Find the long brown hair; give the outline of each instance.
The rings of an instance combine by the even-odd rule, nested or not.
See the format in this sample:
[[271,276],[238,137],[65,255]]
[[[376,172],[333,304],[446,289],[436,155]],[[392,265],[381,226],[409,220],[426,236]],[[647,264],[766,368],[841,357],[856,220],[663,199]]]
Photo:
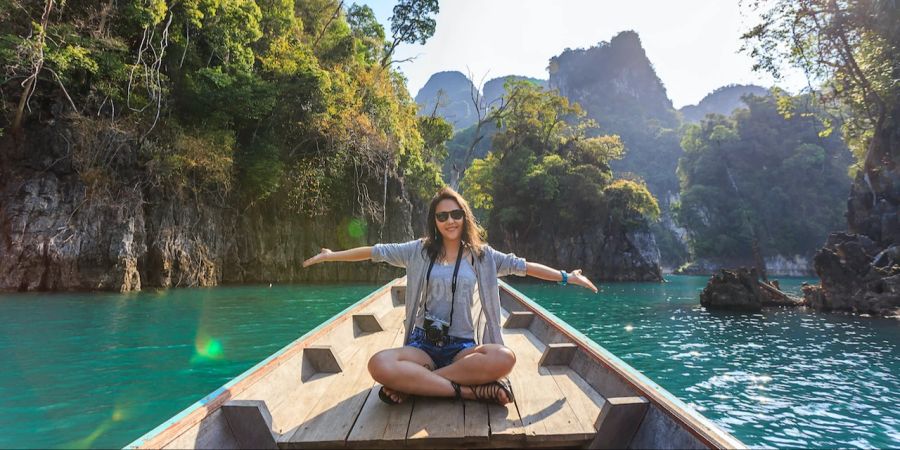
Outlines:
[[463,228],[461,234],[461,239],[464,245],[468,249],[480,259],[483,255],[483,248],[485,244],[481,237],[483,232],[476,220],[468,203],[462,196],[449,186],[445,186],[438,191],[431,201],[428,212],[424,242],[424,248],[429,258],[437,260],[444,256],[444,246],[442,240],[442,236],[438,230],[435,221],[436,207],[441,200],[449,199],[454,200],[464,212]]

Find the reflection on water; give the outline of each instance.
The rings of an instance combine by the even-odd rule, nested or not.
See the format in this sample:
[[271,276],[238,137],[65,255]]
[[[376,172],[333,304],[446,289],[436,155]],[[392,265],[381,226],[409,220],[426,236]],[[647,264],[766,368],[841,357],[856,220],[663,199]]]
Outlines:
[[[817,313],[805,310],[773,309],[759,313],[709,312],[699,306],[698,295],[706,283],[706,277],[669,277],[671,282],[652,286],[633,283],[607,284],[599,295],[545,284],[520,283],[516,287],[749,445],[759,447],[900,447],[900,348],[900,321]],[[799,293],[800,279],[782,280],[783,288]]]

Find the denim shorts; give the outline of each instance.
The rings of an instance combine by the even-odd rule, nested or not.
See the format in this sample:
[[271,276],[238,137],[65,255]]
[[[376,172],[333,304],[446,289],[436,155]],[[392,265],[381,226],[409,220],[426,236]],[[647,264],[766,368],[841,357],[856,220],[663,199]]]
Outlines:
[[453,358],[462,350],[476,346],[475,340],[470,339],[460,338],[452,336],[447,336],[445,345],[441,346],[437,346],[433,345],[427,341],[424,329],[417,327],[411,333],[409,341],[406,345],[412,347],[420,349],[426,352],[436,365],[435,369],[447,366],[453,362]]

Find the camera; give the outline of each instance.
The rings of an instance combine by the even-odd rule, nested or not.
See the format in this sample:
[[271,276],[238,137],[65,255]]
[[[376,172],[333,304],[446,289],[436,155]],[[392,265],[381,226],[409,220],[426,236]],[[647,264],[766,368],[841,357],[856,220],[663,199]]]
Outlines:
[[433,345],[440,347],[444,345],[449,332],[449,323],[431,316],[426,315],[424,319],[423,326],[425,333],[426,340]]

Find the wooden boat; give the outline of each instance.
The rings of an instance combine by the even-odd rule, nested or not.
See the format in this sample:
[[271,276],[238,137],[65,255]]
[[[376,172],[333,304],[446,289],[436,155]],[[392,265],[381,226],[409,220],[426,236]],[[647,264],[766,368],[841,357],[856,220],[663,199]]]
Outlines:
[[367,372],[367,360],[378,350],[402,345],[405,277],[390,282],[130,444],[127,448],[301,448],[326,447],[379,448],[404,447],[524,447],[657,448],[746,448],[743,444],[603,348],[570,327],[504,282],[500,282],[504,340],[517,356],[517,364],[509,377],[517,400],[505,406],[449,399],[411,398],[401,405],[387,406],[377,397],[379,386]]

